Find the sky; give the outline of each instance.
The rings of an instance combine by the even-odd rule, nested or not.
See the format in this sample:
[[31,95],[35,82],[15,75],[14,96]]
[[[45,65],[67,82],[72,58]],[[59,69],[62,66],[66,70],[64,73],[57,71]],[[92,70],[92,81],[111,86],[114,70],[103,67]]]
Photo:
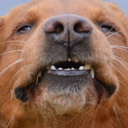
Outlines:
[[[12,8],[16,6],[21,4],[30,2],[32,0],[0,0],[0,16],[6,15]],[[128,0],[102,0],[105,1],[111,1],[118,4],[118,6],[122,8],[126,13],[127,15],[128,13]]]

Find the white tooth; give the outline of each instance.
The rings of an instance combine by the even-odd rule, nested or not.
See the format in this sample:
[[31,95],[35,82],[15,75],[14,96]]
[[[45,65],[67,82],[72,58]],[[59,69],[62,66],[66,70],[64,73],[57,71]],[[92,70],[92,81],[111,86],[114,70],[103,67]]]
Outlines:
[[81,66],[80,65],[79,70],[83,70],[84,68],[85,67]]
[[68,61],[71,62],[71,58],[68,58]]
[[70,68],[66,68],[68,69],[64,69],[67,70],[72,70]]
[[86,70],[87,70],[91,69],[91,65],[87,64],[84,66],[85,71]]
[[58,68],[58,70],[62,70],[62,68]]
[[38,75],[38,77],[41,77],[42,72],[39,72]]
[[52,65],[51,68],[53,70],[57,69],[56,68],[56,67]]
[[94,78],[95,75],[94,70],[92,67],[90,73],[92,78]]
[[75,63],[78,63],[78,60],[77,59],[73,61],[77,62]]
[[73,66],[71,69],[72,70],[74,70]]

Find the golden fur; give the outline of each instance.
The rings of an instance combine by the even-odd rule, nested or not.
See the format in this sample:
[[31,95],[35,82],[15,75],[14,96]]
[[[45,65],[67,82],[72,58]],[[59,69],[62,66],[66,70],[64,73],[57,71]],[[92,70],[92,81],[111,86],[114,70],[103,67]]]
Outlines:
[[[128,126],[128,68],[128,22],[122,11],[114,4],[97,0],[36,0],[28,4],[25,4],[15,8],[7,15],[3,17],[0,17],[0,128],[127,128]],[[51,22],[47,25],[45,24],[53,18],[61,20],[64,24],[65,22],[72,23],[74,18],[83,17],[87,24],[91,26],[93,29],[90,36],[81,43],[80,41],[76,44],[72,46],[63,46],[62,41],[51,40],[51,34],[54,38],[63,31],[63,26],[58,28],[60,30],[55,30],[55,35],[51,33],[47,35],[46,31],[50,31],[54,32],[53,30],[49,29],[49,24],[53,24]],[[59,62],[65,62],[67,59],[67,47],[70,48],[70,58],[75,62],[79,61],[85,64],[89,64],[93,67],[95,74],[95,79],[91,79],[89,75],[81,76],[73,76],[69,77],[49,75],[49,71],[45,72],[42,78],[42,82],[38,84],[37,74],[47,67]],[[74,39],[75,37],[68,36],[64,38],[60,36],[60,40],[63,39],[67,44],[67,38]],[[71,17],[71,20],[64,19],[62,20],[56,17]],[[81,36],[81,31],[78,26],[78,32]],[[80,89],[75,89],[79,86]],[[99,81],[100,85],[96,83]],[[68,40],[70,45],[71,41]]]

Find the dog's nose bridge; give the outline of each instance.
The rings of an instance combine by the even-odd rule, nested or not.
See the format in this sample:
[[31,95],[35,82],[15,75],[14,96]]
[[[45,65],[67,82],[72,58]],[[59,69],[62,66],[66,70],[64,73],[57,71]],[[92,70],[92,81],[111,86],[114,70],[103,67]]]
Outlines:
[[49,34],[48,35],[49,37],[53,37],[52,38],[56,43],[60,43],[67,47],[71,47],[78,43],[79,43],[83,40],[89,36],[93,29],[91,25],[88,20],[84,18],[77,15],[69,14],[64,14],[66,15],[62,15],[54,17],[48,20],[45,24],[44,31]]

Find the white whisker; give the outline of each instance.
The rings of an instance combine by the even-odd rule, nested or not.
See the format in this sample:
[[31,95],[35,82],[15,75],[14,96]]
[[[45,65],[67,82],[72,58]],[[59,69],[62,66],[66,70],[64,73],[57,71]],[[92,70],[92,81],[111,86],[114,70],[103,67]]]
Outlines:
[[12,51],[5,52],[1,54],[0,55],[0,56],[11,53],[16,52],[21,52],[23,50],[14,50]]
[[105,32],[105,36],[111,32],[111,30],[115,27],[113,26],[106,34]]
[[128,51],[122,48],[116,47],[111,47],[114,48],[121,50],[125,52],[128,52]]
[[19,40],[11,40],[9,41],[1,42],[0,45],[3,44],[14,42],[23,43],[27,43],[25,41]]
[[[22,46],[25,44],[12,44],[8,43],[8,45],[17,46],[15,45],[20,46],[21,45]],[[0,44],[0,45],[4,45],[5,44]],[[6,44],[7,44],[7,43],[6,42]]]
[[[128,31],[125,29],[123,30],[121,30],[112,34],[105,38],[107,38],[107,39],[115,35],[121,33],[119,32]],[[125,27],[128,28],[128,26]]]
[[121,81],[119,79],[118,81],[122,84],[127,88],[127,85]]
[[111,45],[112,48],[121,48],[128,49],[128,47],[119,45]]
[[14,65],[22,61],[24,59],[19,59],[21,60],[18,60],[13,63],[0,72],[0,75],[2,75],[2,73],[3,73],[8,69]]
[[120,70],[119,71],[117,67],[116,67],[111,63],[109,64],[116,70],[128,81],[128,79],[122,74]]
[[113,109],[117,118],[118,121],[121,128],[122,128],[121,121],[117,112],[116,108],[114,106]]
[[117,59],[113,56],[112,58],[118,62],[127,70],[128,70],[128,67],[119,60]]
[[120,32],[116,32],[106,37],[107,39],[119,33]]
[[14,118],[13,116],[6,127],[7,128],[9,128],[9,126],[14,119]]
[[27,66],[26,64],[25,66],[24,66],[18,70],[9,83],[6,87],[5,91],[4,93],[5,95],[5,93],[7,90],[7,89],[13,80],[21,70]]

